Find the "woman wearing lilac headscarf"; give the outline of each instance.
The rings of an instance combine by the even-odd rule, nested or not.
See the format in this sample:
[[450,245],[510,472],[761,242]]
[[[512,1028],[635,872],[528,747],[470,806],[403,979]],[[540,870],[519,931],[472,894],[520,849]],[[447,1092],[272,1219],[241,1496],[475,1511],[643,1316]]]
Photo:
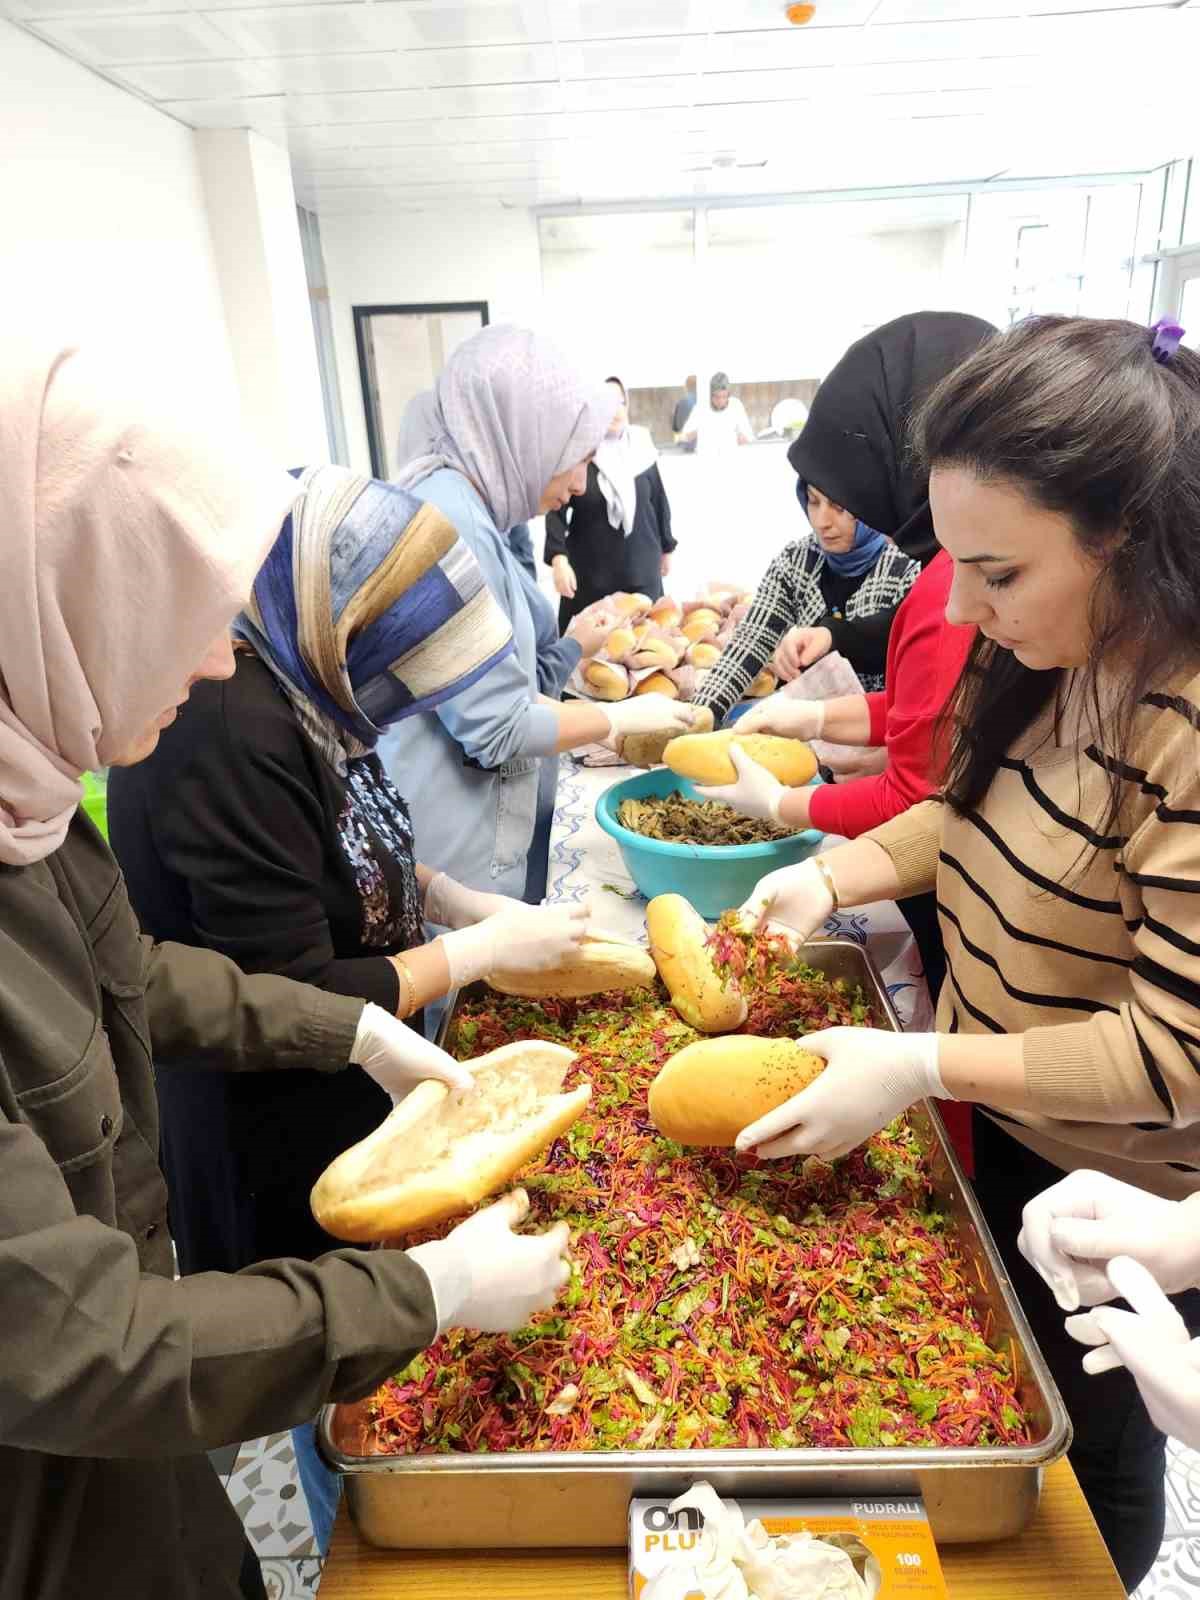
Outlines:
[[[457,889],[433,920],[454,927],[479,915],[480,890],[540,900],[558,752],[632,731],[687,729],[692,708],[653,694],[611,705],[561,704],[545,695],[559,691],[571,668],[591,643],[586,622],[560,643],[551,608],[513,557],[504,534],[515,525],[563,505],[585,485],[587,464],[607,432],[616,402],[602,386],[590,384],[552,342],[526,329],[500,325],[484,329],[454,352],[422,414],[430,449],[405,467],[395,482],[440,508],[477,558],[493,593],[509,617],[527,681],[523,693],[514,694],[490,673],[451,703],[409,721],[379,742],[385,766],[409,802],[423,859],[470,889]],[[546,662],[557,659],[557,669],[548,681]],[[538,851],[531,850],[539,822]]]

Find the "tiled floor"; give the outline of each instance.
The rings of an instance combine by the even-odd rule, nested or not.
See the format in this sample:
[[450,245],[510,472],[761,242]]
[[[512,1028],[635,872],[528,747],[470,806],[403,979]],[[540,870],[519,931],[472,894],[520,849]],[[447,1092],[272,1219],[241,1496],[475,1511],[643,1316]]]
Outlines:
[[[323,1563],[317,1553],[289,1434],[280,1434],[215,1453],[213,1459],[261,1560],[268,1600],[312,1600],[317,1595]],[[1169,1440],[1168,1456],[1166,1537],[1156,1566],[1137,1591],[1134,1600],[1200,1600],[1200,1454]]]
[[1200,1600],[1200,1454],[1170,1440],[1168,1444],[1167,1511],[1166,1534],[1159,1558],[1151,1573],[1136,1592],[1136,1600]]
[[317,1551],[289,1433],[273,1435],[213,1454],[213,1459],[250,1540],[261,1559],[264,1583],[269,1600],[311,1600],[317,1594],[323,1563]]

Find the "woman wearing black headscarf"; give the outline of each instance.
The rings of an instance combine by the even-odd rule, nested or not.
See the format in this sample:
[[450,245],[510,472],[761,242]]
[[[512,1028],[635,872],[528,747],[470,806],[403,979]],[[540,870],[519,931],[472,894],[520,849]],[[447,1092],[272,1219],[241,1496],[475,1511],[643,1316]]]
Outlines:
[[719,661],[708,673],[696,697],[721,722],[777,650],[785,678],[835,649],[849,660],[869,690],[882,688],[892,618],[919,573],[938,551],[928,507],[927,477],[908,460],[904,434],[912,411],[934,386],[995,330],[980,318],[955,313],[923,312],[896,319],[854,343],[820,385],[805,426],[787,454],[798,478],[797,493],[818,528],[823,528],[830,507],[856,522],[854,545],[844,554],[852,565],[880,534],[888,537],[876,561],[846,593],[848,580],[834,568],[847,563],[835,550],[833,564],[816,536],[789,543],[769,565],[749,611]]

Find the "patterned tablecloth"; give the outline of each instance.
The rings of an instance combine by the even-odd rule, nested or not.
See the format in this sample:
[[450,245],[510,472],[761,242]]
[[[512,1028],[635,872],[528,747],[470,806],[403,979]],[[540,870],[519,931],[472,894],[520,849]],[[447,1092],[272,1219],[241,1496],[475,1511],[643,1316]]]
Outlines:
[[[594,926],[624,938],[644,942],[645,902],[629,875],[616,843],[601,830],[595,818],[596,800],[610,785],[630,775],[634,769],[623,767],[586,768],[567,756],[562,761],[551,840],[547,902],[568,904],[592,897]],[[915,942],[894,902],[881,902],[831,915],[824,928],[827,934],[850,938],[869,949],[881,973],[905,1029],[932,1029],[933,1015]],[[826,849],[845,841],[829,839]]]

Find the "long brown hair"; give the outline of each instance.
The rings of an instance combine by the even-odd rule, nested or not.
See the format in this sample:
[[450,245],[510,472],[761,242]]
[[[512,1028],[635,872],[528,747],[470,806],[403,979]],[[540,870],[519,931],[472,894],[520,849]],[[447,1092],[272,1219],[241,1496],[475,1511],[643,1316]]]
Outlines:
[[[1066,515],[1083,550],[1105,561],[1091,597],[1092,643],[1082,688],[1094,727],[1104,727],[1107,756],[1127,763],[1138,706],[1186,663],[1200,660],[1200,356],[1182,347],[1163,365],[1152,355],[1153,332],[1129,321],[1044,316],[1029,319],[990,341],[934,390],[914,423],[914,446],[928,471],[951,466],[1015,487],[1039,507]],[[1062,671],[1027,669],[1011,652],[978,634],[947,712],[949,757],[943,797],[958,813],[974,809],[987,791],[1007,750],[1040,716],[1057,690]],[[1107,691],[1102,717],[1097,680],[1099,663],[1118,659],[1124,664],[1115,704]],[[1106,832],[1118,818],[1122,773],[1109,764],[1109,805],[1101,829]]]

